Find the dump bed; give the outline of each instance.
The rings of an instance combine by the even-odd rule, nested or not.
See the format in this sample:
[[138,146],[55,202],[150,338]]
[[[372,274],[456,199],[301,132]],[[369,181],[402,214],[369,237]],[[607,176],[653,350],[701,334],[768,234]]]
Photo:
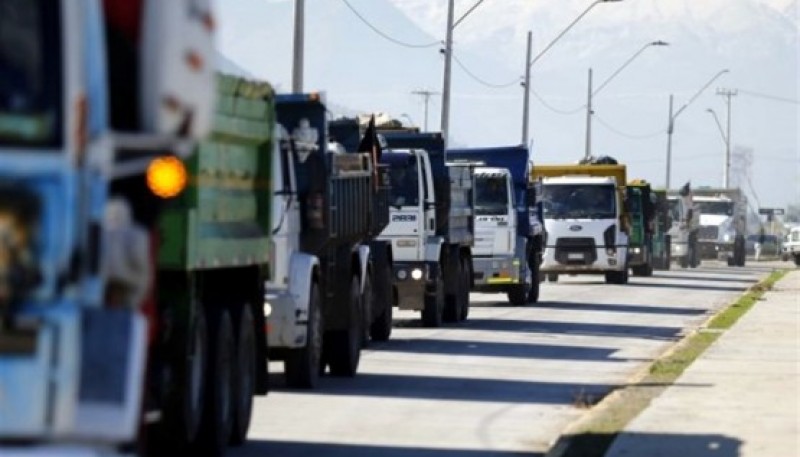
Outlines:
[[382,151],[376,137],[372,136],[374,131],[363,131],[357,119],[340,119],[329,122],[328,126],[330,139],[342,145],[345,153],[367,153],[371,159],[371,165],[374,169],[374,177],[376,185],[372,189],[372,210],[370,214],[370,222],[369,239],[376,238],[385,228],[389,222],[390,207],[389,203],[390,195],[390,181],[388,169],[388,165],[379,163],[380,156]]
[[528,236],[531,232],[529,212],[535,207],[536,202],[527,202],[528,194],[527,190],[530,171],[529,152],[527,146],[516,146],[460,149],[447,149],[447,160],[451,162],[460,160],[476,162],[481,162],[489,167],[505,168],[510,171],[514,186],[514,196],[518,217],[517,233],[521,236]]
[[430,160],[434,183],[434,191],[436,202],[436,235],[445,237],[449,243],[470,245],[473,241],[474,231],[473,215],[474,205],[472,191],[474,184],[474,165],[460,165],[448,166],[445,161],[444,139],[439,132],[425,133],[420,133],[413,131],[393,131],[389,130],[380,132],[385,139],[389,149],[421,149],[427,152]]
[[210,137],[200,143],[195,153],[185,160],[188,177],[188,185],[181,195],[168,203],[160,218],[160,243],[158,261],[161,268],[182,270],[224,268],[267,263],[269,257],[270,215],[271,189],[269,185],[273,149],[274,95],[272,87],[266,82],[249,81],[238,77],[217,75],[217,101]]
[[301,207],[302,221],[301,250],[319,255],[328,249],[347,244],[359,243],[368,237],[372,226],[371,218],[374,196],[375,174],[368,154],[336,154],[327,152],[328,140],[327,112],[321,95],[316,93],[306,94],[283,94],[276,97],[277,121],[292,138],[290,148],[293,152],[298,197]]

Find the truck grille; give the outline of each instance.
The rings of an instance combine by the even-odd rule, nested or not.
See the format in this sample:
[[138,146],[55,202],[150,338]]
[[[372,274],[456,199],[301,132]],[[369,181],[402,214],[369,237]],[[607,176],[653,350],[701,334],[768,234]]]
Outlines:
[[716,241],[718,236],[719,228],[718,226],[704,225],[700,227],[698,233],[698,239],[705,240],[712,240]]
[[561,238],[556,241],[555,256],[556,261],[562,264],[573,265],[591,265],[597,260],[596,247],[595,242],[593,238]]

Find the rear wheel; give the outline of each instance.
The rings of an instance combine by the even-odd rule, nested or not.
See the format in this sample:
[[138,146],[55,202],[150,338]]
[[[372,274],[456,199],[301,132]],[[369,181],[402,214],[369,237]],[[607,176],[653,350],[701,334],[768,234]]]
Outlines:
[[376,275],[374,298],[381,310],[378,316],[370,326],[370,335],[373,340],[378,341],[385,341],[389,340],[392,329],[392,319],[394,302],[394,298],[391,267],[387,264],[383,270]]
[[371,270],[368,270],[364,282],[363,290],[361,296],[360,307],[362,312],[361,327],[361,336],[362,334],[361,346],[364,347],[368,346],[370,335],[370,325],[372,322],[372,317],[374,302],[372,275]]
[[531,284],[528,292],[527,303],[537,303],[539,299],[540,287],[540,280],[539,265],[538,256],[535,256],[533,263],[529,265],[530,271],[530,276]]
[[201,431],[197,441],[197,451],[201,454],[217,456],[222,455],[231,437],[233,422],[233,387],[234,341],[233,330],[230,315],[226,310],[213,308],[208,311],[208,319],[212,324],[210,329],[209,362],[206,372],[206,380],[208,388],[204,399],[205,403]]
[[424,307],[421,313],[422,324],[426,327],[438,327],[442,325],[444,298],[444,294],[441,273],[435,282],[435,290],[430,292],[426,292],[424,299]]
[[358,277],[353,275],[349,292],[349,320],[347,329],[327,332],[324,343],[327,361],[330,367],[330,373],[335,376],[353,377],[356,373],[360,359],[361,346],[363,331],[361,301],[361,296]]
[[800,266],[800,255],[795,255],[794,258],[794,262],[796,266]]
[[521,306],[525,305],[527,299],[528,293],[528,286],[525,284],[518,284],[510,287],[507,293],[508,301],[514,306]]
[[239,307],[235,315],[236,327],[236,342],[234,380],[233,387],[234,399],[233,425],[230,444],[239,445],[245,441],[249,427],[256,381],[256,341],[254,320],[250,305],[246,304]]
[[312,388],[317,385],[320,373],[320,366],[323,344],[323,331],[324,327],[320,303],[319,289],[316,283],[311,284],[307,329],[307,338],[305,347],[290,350],[284,362],[286,382],[289,387],[300,388]]
[[459,308],[459,320],[462,321],[467,319],[469,313],[470,301],[470,292],[472,280],[472,273],[469,266],[469,262],[466,258],[461,260],[461,273],[462,285],[459,292],[461,295],[461,305]]
[[557,282],[559,277],[560,276],[556,273],[548,273],[547,275],[547,279],[551,282]]

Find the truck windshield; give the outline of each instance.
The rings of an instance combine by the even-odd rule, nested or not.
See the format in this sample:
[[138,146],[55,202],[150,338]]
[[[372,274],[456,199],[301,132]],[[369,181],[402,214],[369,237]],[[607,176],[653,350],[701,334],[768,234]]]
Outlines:
[[508,193],[506,183],[506,178],[503,176],[478,176],[476,180],[475,199],[475,213],[478,215],[506,215],[508,212]]
[[579,219],[612,219],[616,217],[616,190],[613,185],[599,184],[544,184],[543,189],[544,217],[550,219],[581,218]]
[[44,147],[58,145],[61,140],[61,44],[58,0],[0,0],[0,146]]
[[729,216],[733,215],[734,207],[733,202],[727,201],[701,201],[697,203],[700,213],[706,215],[710,214],[715,215],[725,215]]
[[390,192],[392,205],[397,206],[417,206],[419,203],[419,192],[418,169],[416,161],[410,161],[407,163],[391,164],[389,171],[391,180],[391,190]]

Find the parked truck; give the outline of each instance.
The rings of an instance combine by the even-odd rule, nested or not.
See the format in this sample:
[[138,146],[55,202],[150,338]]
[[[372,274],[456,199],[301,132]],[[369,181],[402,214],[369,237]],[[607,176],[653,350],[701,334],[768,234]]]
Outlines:
[[381,162],[388,165],[391,182],[391,203],[390,222],[378,238],[391,242],[394,255],[394,276],[399,308],[420,311],[424,326],[437,327],[445,320],[452,322],[466,319],[469,311],[469,292],[473,284],[473,257],[474,225],[473,214],[474,165],[447,165],[445,160],[444,139],[440,133],[419,133],[414,131],[386,130],[381,132],[388,148],[382,153]]
[[744,266],[746,257],[747,217],[748,206],[746,197],[740,189],[736,188],[723,189],[717,188],[700,187],[693,190],[694,200],[700,212],[700,224],[698,232],[698,247],[701,258],[725,260],[729,266]]
[[375,303],[376,278],[386,294],[385,276],[391,257],[384,251],[371,252],[370,241],[388,221],[388,211],[376,211],[376,200],[383,190],[371,153],[345,153],[329,150],[326,108],[321,93],[278,95],[277,100],[277,116],[280,146],[274,166],[273,180],[275,187],[273,233],[274,270],[267,285],[267,299],[272,307],[269,345],[271,358],[284,361],[286,379],[289,386],[311,388],[316,384],[319,376],[328,367],[333,376],[355,376],[360,358],[360,353],[375,319],[389,319],[375,335],[377,339],[388,338],[391,300]]
[[691,186],[688,182],[677,191],[668,191],[668,199],[672,220],[672,225],[669,231],[671,239],[671,258],[682,268],[696,268],[701,263],[698,244],[698,234],[700,222],[700,213],[694,201]]
[[628,280],[629,221],[625,206],[626,166],[613,163],[600,164],[590,163],[573,165],[534,165],[531,177],[534,181],[542,179],[543,213],[547,236],[541,271],[551,281],[558,281],[558,274],[602,274],[607,283],[626,284]]
[[651,199],[654,210],[652,249],[653,268],[657,270],[669,270],[671,265],[671,237],[669,230],[672,224],[672,218],[667,197],[667,191],[663,189],[653,189],[651,193]]
[[536,193],[534,185],[529,181],[530,167],[528,148],[522,146],[463,149],[449,149],[446,154],[449,162],[464,161],[483,165],[476,168],[474,197],[475,201],[474,225],[475,229],[475,244],[473,252],[473,279],[476,290],[488,292],[506,292],[509,302],[517,306],[538,301],[540,280],[539,267],[542,257],[544,234],[544,225],[541,218],[541,195]]
[[655,208],[652,198],[653,193],[650,184],[644,180],[638,179],[629,182],[626,188],[626,194],[627,206],[630,222],[629,251],[629,266],[634,276],[652,276],[653,271],[654,259]]
[[[265,202],[254,186],[268,181],[256,165],[270,155],[271,128],[235,109],[238,102],[248,104],[254,97],[234,78],[222,78],[219,94],[234,105],[218,104],[214,113],[213,18],[207,1],[102,2],[93,0],[5,1],[0,23],[0,197],[0,455],[60,455],[66,452],[111,453],[145,441],[154,446],[170,441],[173,454],[222,453],[229,442],[240,443],[246,438],[253,395],[267,391],[265,316],[262,280],[267,269],[269,228]],[[258,96],[263,116],[269,112],[268,90]]]

